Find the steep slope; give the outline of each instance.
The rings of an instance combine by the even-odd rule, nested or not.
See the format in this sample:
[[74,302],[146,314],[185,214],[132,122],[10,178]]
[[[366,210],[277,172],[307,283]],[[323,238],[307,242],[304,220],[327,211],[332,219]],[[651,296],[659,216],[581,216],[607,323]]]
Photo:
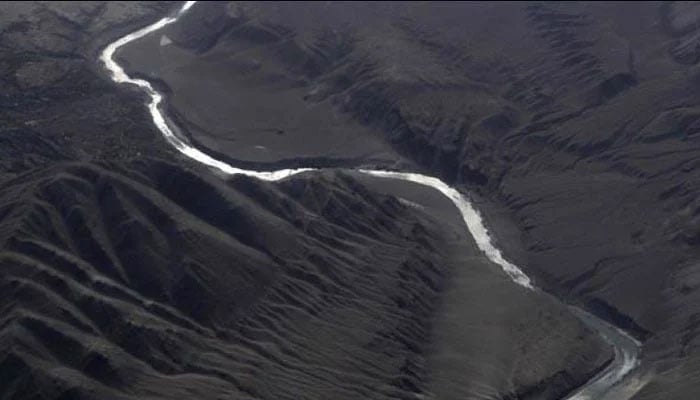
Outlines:
[[[146,159],[130,164],[63,164],[29,173],[2,183],[0,308],[3,316],[0,326],[0,396],[7,399],[208,398],[410,398],[442,388],[431,383],[468,365],[492,365],[491,373],[481,377],[483,369],[465,369],[456,383],[466,394],[487,391],[494,397],[529,389],[532,398],[552,398],[586,379],[609,357],[601,343],[550,298],[529,294],[497,271],[462,234],[443,227],[416,208],[401,203],[393,197],[375,194],[348,176],[332,174],[303,176],[274,185],[239,177],[228,183],[166,162]],[[435,325],[446,294],[463,310],[487,310],[485,321],[459,314],[446,318],[454,326]],[[428,354],[433,347],[454,356],[450,360]],[[447,281],[454,276],[471,283],[466,288]]]
[[[302,155],[319,138],[349,129],[384,138],[385,145],[405,157],[402,161],[463,185],[480,198],[502,248],[536,276],[538,283],[647,340],[646,364],[659,375],[640,399],[694,396],[699,380],[695,373],[698,356],[697,292],[698,256],[698,108],[698,8],[688,3],[579,3],[555,4],[397,3],[259,4],[237,2],[200,7],[158,36],[148,39],[121,54],[133,70],[160,80],[182,99],[197,99],[196,105],[174,99],[172,107],[196,143],[234,162],[256,153],[255,146],[269,146],[265,134],[244,128],[268,122],[286,135],[291,150]],[[279,120],[270,117],[329,109],[338,116],[330,130],[318,130],[326,111],[306,122]],[[290,163],[291,154],[276,153],[256,160]],[[232,117],[241,130],[218,132]],[[206,81],[221,82],[214,97],[207,89]],[[366,157],[355,162],[374,165],[379,161]],[[270,101],[283,93],[285,101]],[[248,95],[259,90],[264,96]],[[222,108],[209,108],[212,101]]]

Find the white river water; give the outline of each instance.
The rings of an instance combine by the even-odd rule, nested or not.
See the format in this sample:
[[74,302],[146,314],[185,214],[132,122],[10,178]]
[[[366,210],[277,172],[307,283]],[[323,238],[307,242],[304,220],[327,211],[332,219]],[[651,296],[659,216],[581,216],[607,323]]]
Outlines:
[[[148,94],[150,100],[147,105],[154,123],[168,142],[184,155],[223,173],[229,175],[241,174],[268,181],[277,181],[299,173],[312,171],[316,168],[285,169],[274,171],[256,171],[237,168],[214,158],[194,147],[178,136],[168,122],[162,109],[163,95],[155,90],[149,81],[130,77],[114,59],[115,52],[121,47],[177,21],[178,17],[186,12],[197,2],[188,1],[174,14],[124,36],[109,44],[100,55],[100,60],[110,72],[112,80],[116,83],[126,83],[135,85]],[[639,363],[638,358],[642,345],[629,335],[596,317],[574,308],[574,313],[588,326],[595,330],[615,349],[615,359],[607,368],[563,400],[624,400],[630,397],[618,393],[629,393],[631,390],[614,390],[624,385],[626,379]],[[516,283],[530,290],[536,290],[530,278],[516,266],[504,258],[500,250],[496,248],[479,214],[464,195],[438,178],[416,173],[380,170],[358,169],[359,172],[382,178],[410,181],[434,188],[450,199],[458,209],[467,227],[481,251],[496,264]]]

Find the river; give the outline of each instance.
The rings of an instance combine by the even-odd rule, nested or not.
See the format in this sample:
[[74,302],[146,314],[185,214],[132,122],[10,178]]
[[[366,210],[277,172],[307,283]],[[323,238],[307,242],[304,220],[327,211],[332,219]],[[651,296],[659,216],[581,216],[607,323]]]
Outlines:
[[[241,174],[268,181],[277,181],[297,174],[317,170],[313,168],[284,169],[273,171],[256,171],[237,168],[214,158],[187,143],[186,139],[180,138],[169,123],[161,107],[164,100],[163,95],[154,89],[149,81],[130,77],[114,59],[115,52],[121,47],[177,21],[178,17],[187,12],[197,2],[188,0],[174,14],[126,35],[109,44],[100,54],[100,60],[109,71],[113,82],[136,85],[151,98],[147,105],[154,123],[168,142],[184,155],[227,175]],[[595,316],[572,306],[571,311],[584,323],[599,334],[614,349],[615,358],[606,368],[563,400],[627,400],[640,388],[638,376],[634,373],[639,364],[641,344],[630,335]],[[507,275],[517,284],[534,291],[541,290],[534,286],[530,278],[514,264],[505,259],[500,250],[496,248],[479,214],[463,194],[438,178],[417,173],[381,170],[360,169],[359,172],[383,178],[410,181],[434,188],[452,201],[459,211],[463,220],[478,246],[491,261],[500,266]]]

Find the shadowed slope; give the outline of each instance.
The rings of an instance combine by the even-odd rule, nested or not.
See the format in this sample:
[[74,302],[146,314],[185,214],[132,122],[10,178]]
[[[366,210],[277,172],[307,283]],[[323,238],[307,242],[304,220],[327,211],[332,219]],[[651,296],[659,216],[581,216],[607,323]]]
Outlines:
[[[273,185],[241,177],[227,184],[161,161],[144,161],[131,165],[66,164],[27,174],[3,183],[1,270],[0,374],[4,383],[0,392],[6,398],[204,398],[409,398],[426,390],[430,377],[446,373],[444,367],[427,368],[425,350],[432,345],[450,346],[454,338],[433,344],[433,321],[438,311],[447,276],[473,262],[482,266],[464,274],[491,279],[504,289],[499,300],[486,298],[486,304],[505,304],[519,318],[489,324],[493,332],[513,328],[524,319],[543,318],[536,333],[518,336],[520,343],[540,343],[531,350],[541,352],[544,333],[552,349],[590,355],[579,364],[593,372],[604,359],[596,353],[600,343],[550,299],[533,296],[519,312],[517,299],[531,297],[482,259],[473,244],[463,249],[478,258],[454,258],[454,240],[444,242],[450,233],[420,212],[388,196],[375,194],[348,176],[331,174],[302,176]],[[539,359],[542,375],[522,375],[519,385],[534,385],[568,360],[558,357]],[[473,348],[455,354],[489,363],[493,352]],[[558,326],[568,334],[550,337],[546,327]],[[462,382],[469,389],[477,375],[467,375]],[[479,322],[457,317],[466,328]],[[512,369],[517,358],[497,368]],[[495,387],[495,393],[519,389]],[[562,381],[559,391],[574,382]]]

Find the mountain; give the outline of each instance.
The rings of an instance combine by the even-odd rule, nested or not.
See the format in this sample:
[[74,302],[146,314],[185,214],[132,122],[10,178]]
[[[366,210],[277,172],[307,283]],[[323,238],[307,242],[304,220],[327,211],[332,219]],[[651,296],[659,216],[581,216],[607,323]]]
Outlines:
[[[175,25],[130,47],[119,55],[132,71],[156,79],[171,94],[171,111],[197,145],[233,163],[292,165],[302,156],[304,163],[323,165],[324,157],[354,165],[411,168],[437,175],[464,188],[475,197],[506,254],[534,276],[540,286],[611,321],[645,341],[644,365],[652,380],[635,398],[694,398],[698,385],[698,266],[700,221],[698,151],[698,25],[700,9],[692,3],[283,3],[230,3],[196,6]],[[343,138],[356,157],[347,161],[332,144]]]
[[340,173],[310,174],[271,185],[244,177],[228,182],[162,161],[145,159],[129,165],[68,163],[30,172],[3,183],[0,231],[2,238],[2,322],[0,326],[0,371],[3,399],[200,398],[408,398],[437,391],[442,399],[487,393],[522,398],[556,398],[597,371],[611,355],[604,344],[551,297],[533,294],[514,284],[481,254],[465,233],[444,228],[427,213],[387,195],[375,194],[354,179]]
[[[171,3],[28,2],[0,4],[0,265],[0,397],[4,399],[281,398],[397,398],[485,396],[526,399],[556,399],[586,381],[610,361],[612,350],[553,297],[517,286],[478,250],[450,203],[433,191],[331,170],[269,184],[245,177],[226,179],[178,156],[154,128],[139,92],[112,84],[97,61],[98,50],[118,37],[162,17],[179,5]],[[414,165],[379,139],[357,141],[337,158],[311,152],[310,161],[342,166],[367,162]],[[290,156],[287,162],[306,163],[304,157]]]

